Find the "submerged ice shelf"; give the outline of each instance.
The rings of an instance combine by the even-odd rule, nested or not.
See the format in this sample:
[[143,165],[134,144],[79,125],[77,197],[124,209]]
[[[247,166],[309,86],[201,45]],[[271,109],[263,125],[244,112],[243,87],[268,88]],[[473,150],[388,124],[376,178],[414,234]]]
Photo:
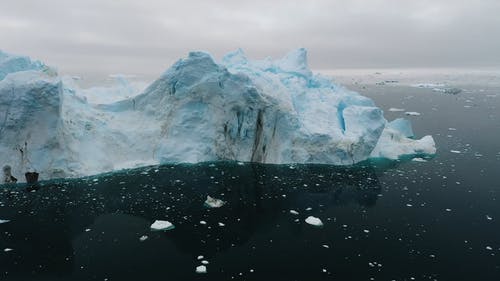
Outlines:
[[[277,60],[268,59],[257,61],[248,60],[241,50],[230,53],[217,63],[208,53],[193,52],[178,61],[141,93],[133,97],[106,104],[89,103],[85,98],[93,89],[81,89],[65,77],[61,77],[51,68],[25,57],[15,56],[0,52],[0,153],[4,161],[12,166],[14,171],[23,171],[29,168],[39,170],[42,179],[81,176],[157,163],[196,162],[224,160],[267,163],[319,163],[339,165],[354,164],[372,157],[395,159],[403,155],[418,156],[434,154],[436,150],[433,138],[429,135],[421,139],[414,139],[410,123],[404,120],[386,121],[381,110],[371,100],[334,83],[328,78],[311,72],[308,67],[306,49],[298,49]],[[110,89],[109,93],[126,93],[131,96],[133,91],[125,89],[115,90]],[[101,94],[107,92],[102,88],[95,88]],[[120,87],[127,87],[128,83],[121,83]]]

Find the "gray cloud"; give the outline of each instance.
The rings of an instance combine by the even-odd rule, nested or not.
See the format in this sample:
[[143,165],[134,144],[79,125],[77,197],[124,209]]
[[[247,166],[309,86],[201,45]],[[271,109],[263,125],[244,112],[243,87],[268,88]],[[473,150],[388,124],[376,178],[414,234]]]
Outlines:
[[239,47],[243,48],[251,57],[260,58],[268,56],[279,57],[292,48],[305,47],[309,50],[310,66],[316,69],[327,69],[353,67],[429,67],[500,66],[500,0],[422,0],[416,1],[394,0],[350,0],[326,1],[266,0],[238,1],[234,0],[204,1],[185,0],[181,1],[124,0],[118,1],[89,0],[81,1],[55,0],[7,0],[0,2],[0,48],[9,52],[31,55],[57,67],[62,73],[84,74],[131,73],[155,76],[163,71],[178,58],[184,56],[191,50],[207,50],[218,58],[227,52]]

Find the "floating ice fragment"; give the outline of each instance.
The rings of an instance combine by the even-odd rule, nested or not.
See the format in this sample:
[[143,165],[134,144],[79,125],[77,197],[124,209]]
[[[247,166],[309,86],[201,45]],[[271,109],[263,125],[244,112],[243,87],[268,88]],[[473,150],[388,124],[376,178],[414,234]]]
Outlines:
[[205,206],[211,208],[217,208],[222,207],[225,203],[224,201],[207,195],[207,198],[205,202],[204,203]]
[[92,229],[89,228],[85,229],[85,232],[90,232],[91,230]]
[[488,215],[486,215],[487,220],[493,220],[493,218]]
[[224,227],[226,225],[224,223],[220,222],[217,224],[221,227]]
[[427,160],[426,159],[417,157],[418,158],[413,158],[412,161],[417,162],[427,162]]
[[294,215],[298,215],[300,213],[294,210],[290,210],[289,212]]
[[366,229],[362,231],[365,233],[369,233],[370,231]]
[[461,152],[462,151],[454,150],[450,150],[451,153],[460,154]]
[[201,260],[205,257],[203,255],[199,255],[197,258],[199,260]]
[[447,208],[448,209],[444,209],[446,210],[444,211],[451,212],[451,209]]
[[207,222],[202,220],[202,221],[199,222],[200,224],[205,225],[207,224]]
[[0,224],[7,223],[11,221],[9,220],[0,219]]
[[6,248],[5,247],[4,252],[9,252],[14,250],[10,248]]
[[422,115],[418,112],[405,112],[406,115],[411,116],[419,116]]
[[313,208],[309,207],[305,209],[307,210],[305,211],[308,211],[313,210],[311,209]]
[[319,227],[323,226],[323,225],[322,221],[318,218],[313,216],[310,216],[305,219],[305,222],[311,225]]
[[174,229],[175,227],[171,222],[167,221],[159,220],[155,220],[155,222],[150,226],[151,230],[156,231],[161,231]]
[[491,251],[492,249],[493,251],[492,247],[488,246],[486,246],[486,249]]
[[201,263],[205,265],[209,264],[210,263],[206,260],[202,260]]
[[148,236],[146,235],[144,235],[142,236],[138,239],[142,242],[148,239]]
[[389,111],[392,112],[401,112],[405,110],[406,109],[394,108],[389,108]]
[[197,265],[195,272],[199,274],[203,274],[207,273],[207,269],[206,266],[202,265],[198,266]]
[[327,248],[327,249],[330,248],[329,245],[323,244],[322,247]]

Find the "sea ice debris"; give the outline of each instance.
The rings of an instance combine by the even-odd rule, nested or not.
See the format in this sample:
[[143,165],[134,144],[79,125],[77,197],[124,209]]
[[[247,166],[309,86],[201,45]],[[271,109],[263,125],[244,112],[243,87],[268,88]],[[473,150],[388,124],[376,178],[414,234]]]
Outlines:
[[405,110],[406,109],[396,108],[389,108],[389,111],[392,112],[401,112]]
[[406,115],[411,116],[419,116],[422,115],[418,112],[405,112]]
[[220,199],[214,198],[210,196],[207,195],[207,198],[205,202],[204,201],[204,205],[210,208],[217,208],[222,207],[225,203],[226,202]]
[[199,274],[203,274],[207,273],[207,269],[205,265],[199,265],[201,266],[197,266],[195,272]]
[[174,228],[176,227],[171,223],[171,222],[163,220],[155,220],[155,222],[150,226],[151,230],[156,231],[161,231],[170,230]]
[[311,225],[319,227],[323,226],[323,222],[319,218],[312,216],[310,216],[305,219],[305,222]]

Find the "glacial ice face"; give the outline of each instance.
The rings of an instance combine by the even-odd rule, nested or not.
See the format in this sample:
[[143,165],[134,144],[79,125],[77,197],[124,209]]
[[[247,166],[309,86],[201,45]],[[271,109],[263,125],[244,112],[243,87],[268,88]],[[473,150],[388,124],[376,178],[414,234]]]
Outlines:
[[380,109],[375,106],[371,100],[333,84],[328,79],[314,75],[307,69],[305,49],[301,49],[288,54],[283,60],[273,61],[269,60],[253,62],[248,61],[241,50],[228,54],[219,65],[206,53],[194,52],[178,62],[166,72],[141,95],[136,98],[138,109],[156,118],[162,125],[162,134],[155,153],[161,162],[195,162],[217,160],[232,160],[271,163],[311,163],[352,164],[366,159],[375,146],[386,122]]
[[[42,179],[80,176],[156,163],[230,160],[267,163],[320,163],[340,165],[354,164],[373,156],[394,159],[404,155],[435,154],[434,140],[429,136],[414,141],[409,121],[397,120],[387,124],[380,109],[369,99],[335,84],[328,78],[314,74],[308,69],[306,49],[298,49],[277,60],[250,61],[241,50],[227,54],[219,64],[208,53],[194,52],[178,61],[140,94],[136,96],[133,89],[128,90],[126,82],[121,81],[118,88],[102,88],[81,89],[68,78],[61,78],[49,67],[25,57],[10,56],[0,52],[0,110],[0,153],[4,161],[12,166],[18,177],[29,167],[40,172]],[[106,92],[117,97],[126,94],[134,97],[106,104],[96,104]],[[89,96],[99,99],[89,102]]]

